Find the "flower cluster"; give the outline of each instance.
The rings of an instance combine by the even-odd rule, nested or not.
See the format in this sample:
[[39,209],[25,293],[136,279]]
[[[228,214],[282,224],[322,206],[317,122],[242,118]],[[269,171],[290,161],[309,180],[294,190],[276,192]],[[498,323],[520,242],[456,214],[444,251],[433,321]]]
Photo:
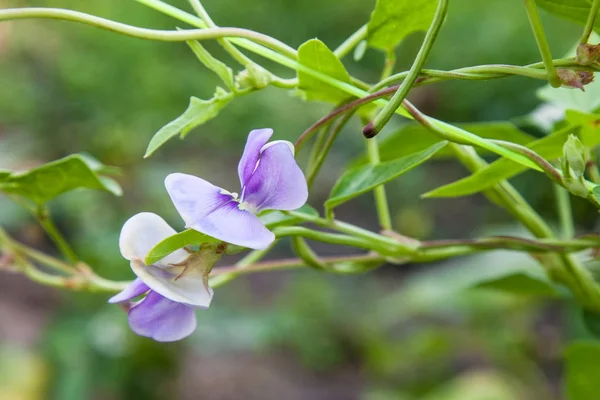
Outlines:
[[[306,202],[308,195],[306,180],[294,157],[294,147],[289,141],[268,142],[273,133],[272,129],[258,129],[250,132],[238,169],[241,186],[240,194],[230,192],[195,176],[177,173],[167,176],[165,186],[177,210],[186,224],[186,228],[190,228],[227,243],[255,249],[266,249],[276,238],[260,221],[257,214],[265,210],[295,210]],[[179,340],[191,334],[196,328],[195,308],[208,309],[214,293],[208,284],[208,273],[220,256],[212,246],[202,246],[195,254],[180,248],[152,265],[146,265],[144,261],[149,251],[160,242],[176,233],[160,216],[150,213],[141,213],[133,216],[123,226],[119,242],[121,253],[129,262],[138,279],[108,301],[123,304],[128,310],[130,328],[137,334],[165,342]]]

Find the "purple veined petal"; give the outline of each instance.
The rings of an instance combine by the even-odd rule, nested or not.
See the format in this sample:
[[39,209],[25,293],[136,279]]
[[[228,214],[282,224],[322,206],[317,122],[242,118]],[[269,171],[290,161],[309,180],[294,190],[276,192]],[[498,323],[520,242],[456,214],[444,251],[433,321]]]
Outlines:
[[153,265],[147,266],[138,260],[131,260],[131,266],[133,271],[149,288],[166,298],[171,300],[177,302],[200,308],[208,308],[212,300],[214,293],[212,289],[208,287],[204,279],[202,272],[194,269],[184,270],[184,267],[175,267],[161,268]]
[[175,173],[167,176],[165,180],[166,189],[178,212],[186,224],[188,226],[205,217],[219,207],[232,200],[234,198],[222,189],[198,177],[186,174]]
[[231,201],[217,209],[205,217],[196,221],[188,226],[188,227],[226,242],[237,245],[254,249],[265,249],[275,240],[275,235],[266,228],[260,221],[257,216],[250,212],[239,208],[240,204],[235,201]]
[[132,331],[141,336],[148,337],[160,342],[170,342],[180,340],[192,334],[196,328],[197,324],[195,312],[193,308],[184,304],[178,303],[170,300],[153,291],[151,291],[143,300],[129,310],[129,323]]
[[136,279],[130,284],[122,291],[108,300],[109,303],[119,303],[131,300],[136,297],[140,296],[150,290],[150,289],[140,278]]
[[260,150],[268,141],[273,134],[273,130],[269,128],[257,129],[250,132],[245,146],[243,154],[238,165],[238,171],[241,187],[243,188],[254,171],[260,156]]
[[299,208],[308,200],[308,190],[306,180],[302,171],[297,164],[288,141],[278,141],[266,145],[262,150],[258,167],[247,182],[242,201],[258,211],[269,209],[284,210],[293,210]]
[[[120,250],[123,257],[129,260],[136,258],[143,260],[151,249],[157,244],[168,237],[176,234],[176,231],[172,228],[159,216],[152,213],[144,212],[132,216],[124,225],[121,231],[119,242]],[[189,255],[181,249],[174,252],[156,263],[156,265],[163,266],[170,264],[182,262]]]

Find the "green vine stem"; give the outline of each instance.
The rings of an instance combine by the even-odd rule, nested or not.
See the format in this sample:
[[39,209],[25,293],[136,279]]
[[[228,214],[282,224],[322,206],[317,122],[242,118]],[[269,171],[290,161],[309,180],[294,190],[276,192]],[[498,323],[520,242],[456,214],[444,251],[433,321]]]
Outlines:
[[556,201],[557,213],[559,218],[561,230],[561,237],[564,239],[568,239],[573,237],[575,232],[573,219],[569,192],[567,191],[559,185],[555,183],[553,186]]
[[[376,187],[373,191],[377,213],[381,229],[388,230],[392,230],[392,223],[384,184]],[[379,146],[375,137],[371,139],[365,139],[366,143],[368,159],[371,165],[376,166],[380,164]]]
[[594,26],[600,6],[600,0],[593,0],[583,33],[581,38],[580,43],[584,44],[588,42],[591,34],[593,30]]
[[78,256],[58,229],[52,219],[48,209],[44,206],[39,206],[35,213],[36,219],[48,235],[68,261],[73,264],[78,261]]
[[213,28],[173,31],[164,31],[137,27],[79,12],[70,10],[47,8],[23,8],[21,9],[6,9],[0,10],[0,20],[8,20],[38,18],[46,18],[73,21],[87,24],[93,26],[125,35],[142,39],[171,42],[216,39],[228,37],[246,38],[278,52],[292,58],[296,58],[296,51],[287,45],[269,36],[253,31],[240,28]]
[[363,25],[355,32],[350,36],[339,46],[334,50],[334,54],[340,59],[344,57],[359,43],[366,38],[368,31],[366,25]]
[[363,134],[368,138],[374,137],[388,122],[405,99],[417,78],[427,59],[444,21],[447,12],[448,0],[438,0],[438,5],[432,22],[427,32],[422,45],[408,73],[395,94],[382,110],[378,113],[371,123],[366,125],[363,129]]
[[543,62],[546,68],[549,83],[554,87],[560,87],[562,83],[556,72],[556,71],[552,62],[552,56],[538,12],[535,0],[524,0],[525,5],[530,24]]

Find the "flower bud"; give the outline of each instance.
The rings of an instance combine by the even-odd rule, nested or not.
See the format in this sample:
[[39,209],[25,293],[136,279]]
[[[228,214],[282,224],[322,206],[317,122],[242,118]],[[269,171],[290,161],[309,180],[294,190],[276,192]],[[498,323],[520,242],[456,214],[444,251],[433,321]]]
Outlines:
[[564,166],[563,169],[568,169],[564,171],[565,176],[574,176],[577,180],[584,175],[586,164],[586,148],[576,135],[570,134],[563,147]]
[[581,65],[589,65],[597,61],[600,57],[600,45],[594,45],[586,43],[582,43],[577,47],[576,56],[577,63]]
[[557,69],[557,74],[561,81],[563,87],[574,88],[578,88],[585,92],[584,86],[590,83],[594,80],[593,72],[585,71],[578,71],[567,69]]
[[266,87],[270,84],[272,79],[270,74],[267,70],[256,64],[249,64],[246,69],[242,71],[236,75],[236,82],[240,88],[244,88],[251,87],[258,89],[262,89]]

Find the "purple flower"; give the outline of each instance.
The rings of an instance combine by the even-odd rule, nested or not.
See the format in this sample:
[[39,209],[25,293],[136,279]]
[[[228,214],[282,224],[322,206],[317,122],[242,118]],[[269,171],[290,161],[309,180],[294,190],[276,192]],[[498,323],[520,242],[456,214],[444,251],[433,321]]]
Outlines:
[[[177,233],[161,217],[152,213],[139,213],[130,218],[123,226],[119,242],[121,254],[131,262],[131,267],[138,278],[121,292],[110,299],[109,303],[122,303],[131,304],[128,313],[130,327],[136,334],[151,338],[157,341],[166,342],[179,340],[191,334],[196,328],[195,308],[205,309],[209,307],[214,293],[206,283],[206,270],[197,265],[182,266],[177,264],[183,263],[190,256],[185,250],[179,249],[152,265],[145,265],[144,260],[149,251],[164,239]],[[132,299],[145,295],[141,300],[131,303]]]
[[299,208],[306,202],[308,195],[306,180],[294,157],[294,147],[289,141],[275,141],[267,143],[273,133],[272,129],[258,129],[250,132],[243,154],[238,166],[238,173],[241,185],[241,194],[232,193],[195,176],[177,173],[167,176],[165,183],[168,192],[177,210],[185,222],[187,227],[232,244],[255,249],[266,249],[276,238],[261,222],[256,215],[263,210],[293,210]]

